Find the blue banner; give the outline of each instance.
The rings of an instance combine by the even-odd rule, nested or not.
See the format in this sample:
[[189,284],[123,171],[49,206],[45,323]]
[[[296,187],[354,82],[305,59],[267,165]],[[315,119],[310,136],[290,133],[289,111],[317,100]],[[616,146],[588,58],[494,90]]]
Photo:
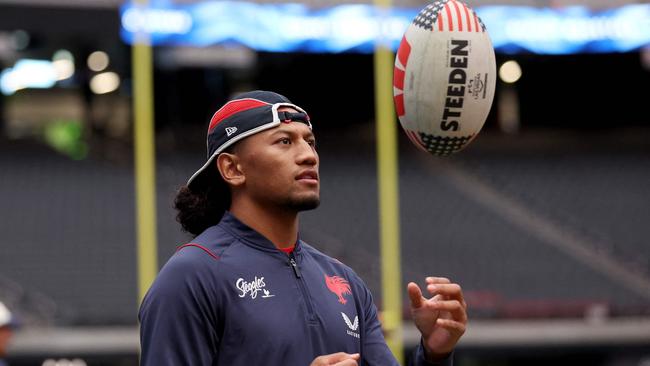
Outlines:
[[[132,3],[124,4],[121,9],[121,36],[125,42],[132,44],[139,33],[148,33],[153,45],[181,45],[202,47],[212,45],[242,45],[259,51],[282,52],[372,52],[376,41],[381,38],[396,49],[405,30],[420,9],[404,8],[392,8],[386,14],[383,22],[378,21],[380,14],[374,6],[365,4],[345,5],[315,10],[301,4],[262,4],[234,1],[214,1],[185,5],[176,5],[158,1],[146,8]],[[544,54],[564,54],[586,52],[626,52],[650,45],[650,4],[633,4],[614,9],[594,12],[584,7],[572,7],[557,9],[510,6],[485,6],[475,9],[487,28],[497,52],[508,53],[530,52]]]

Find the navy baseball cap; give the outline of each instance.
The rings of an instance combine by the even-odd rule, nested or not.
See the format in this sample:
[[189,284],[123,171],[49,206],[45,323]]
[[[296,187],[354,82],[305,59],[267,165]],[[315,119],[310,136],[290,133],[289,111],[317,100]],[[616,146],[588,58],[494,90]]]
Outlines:
[[[214,162],[217,156],[235,143],[252,135],[278,126],[284,122],[298,121],[304,123],[312,128],[308,114],[302,109],[283,96],[274,92],[257,90],[237,95],[218,110],[211,118],[207,133],[207,161],[198,171],[191,176],[187,183],[188,187],[194,192],[202,192],[210,187],[221,190],[220,195],[228,195],[223,199],[225,205],[230,203],[229,190],[222,178]],[[278,112],[279,107],[290,107],[299,112]]]

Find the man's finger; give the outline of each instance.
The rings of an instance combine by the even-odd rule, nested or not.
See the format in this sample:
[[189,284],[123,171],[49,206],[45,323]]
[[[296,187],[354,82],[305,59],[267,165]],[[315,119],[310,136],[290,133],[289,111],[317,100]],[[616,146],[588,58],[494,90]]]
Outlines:
[[346,360],[345,360],[335,364],[332,365],[336,366],[358,366],[358,364],[356,360],[352,359],[348,359]]
[[426,280],[427,284],[448,284],[452,282],[447,278],[445,277],[435,277],[429,276],[431,277],[426,277]]
[[412,308],[420,308],[425,300],[422,295],[422,293],[418,285],[412,282],[410,282],[407,287],[407,290],[411,305]]
[[466,330],[466,324],[465,324],[461,322],[450,319],[446,319],[438,318],[436,322],[437,325],[450,331],[456,333],[460,335],[464,334]]
[[339,352],[337,353],[331,354],[323,356],[320,356],[325,358],[326,362],[327,365],[331,365],[338,364],[338,362],[340,362],[351,359],[354,360],[359,359],[359,355],[358,353],[354,354],[350,354],[343,352]]
[[446,311],[452,314],[453,319],[457,321],[463,322],[467,322],[467,314],[464,306],[459,301],[455,300],[448,300],[446,301],[432,301],[428,302],[427,306],[438,311]]
[[325,355],[317,357],[309,366],[320,366],[339,365],[339,363],[347,360],[351,360],[355,363],[349,365],[356,365],[356,361],[361,357],[358,353],[354,354],[350,354],[343,352]]
[[465,304],[464,297],[463,299],[462,289],[459,285],[454,283],[448,284],[428,284],[427,287],[428,292],[433,295],[441,295],[444,297],[458,300],[461,304]]

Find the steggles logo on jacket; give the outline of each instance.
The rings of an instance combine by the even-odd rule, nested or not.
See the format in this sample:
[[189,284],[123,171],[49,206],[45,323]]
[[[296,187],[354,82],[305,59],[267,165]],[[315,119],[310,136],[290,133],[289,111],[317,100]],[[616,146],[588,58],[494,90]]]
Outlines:
[[245,297],[248,293],[252,299],[256,298],[259,291],[263,291],[264,295],[261,298],[266,298],[275,296],[265,289],[264,288],[266,285],[264,281],[264,277],[258,278],[256,275],[254,281],[250,282],[245,281],[243,278],[239,278],[236,282],[235,286],[239,291],[239,297]]
[[343,296],[347,294],[352,294],[350,286],[347,280],[341,277],[337,276],[333,276],[329,277],[330,276],[325,275],[325,280],[327,288],[332,292],[337,295],[339,303],[346,304],[347,300]]

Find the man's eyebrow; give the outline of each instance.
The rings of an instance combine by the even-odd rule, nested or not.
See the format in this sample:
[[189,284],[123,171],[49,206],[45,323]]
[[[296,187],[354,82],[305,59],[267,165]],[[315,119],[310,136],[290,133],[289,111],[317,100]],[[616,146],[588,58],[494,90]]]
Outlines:
[[277,135],[283,134],[284,135],[290,135],[294,134],[292,131],[280,129],[276,129],[268,136],[273,137],[274,137]]
[[303,136],[305,138],[310,138],[315,139],[315,134],[311,131],[310,131],[305,134],[302,133],[297,131],[292,130],[276,129],[268,136],[273,137],[277,135]]

